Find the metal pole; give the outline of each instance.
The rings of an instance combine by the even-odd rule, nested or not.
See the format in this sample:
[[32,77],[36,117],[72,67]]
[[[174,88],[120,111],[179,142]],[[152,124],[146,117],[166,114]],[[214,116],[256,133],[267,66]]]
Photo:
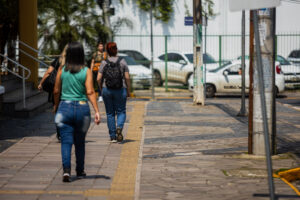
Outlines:
[[194,104],[200,104],[203,106],[205,103],[203,81],[203,57],[202,53],[203,49],[202,45],[202,9],[201,0],[193,0],[193,45],[194,49],[193,53],[194,67],[194,81],[196,81],[196,85],[194,82],[194,87],[193,100]]
[[243,9],[242,14],[242,37],[241,41],[242,55],[242,85],[242,89],[241,94],[242,92],[241,104],[240,113],[239,111],[238,116],[246,116],[245,99],[245,12]]
[[[276,98],[275,75],[275,69],[273,66],[272,71],[272,89],[273,93],[272,106],[272,142],[271,140],[272,148],[272,155],[278,154],[277,153],[276,132]],[[271,17],[272,25],[271,25],[273,41],[273,54],[272,67],[273,65],[274,67],[277,56],[277,45],[276,26],[276,8],[272,8],[271,11]]]
[[26,106],[26,93],[25,88],[26,90],[25,85],[25,72],[23,68],[22,70],[22,78],[23,92],[23,107],[25,110]]
[[166,93],[168,90],[168,64],[167,49],[167,41],[168,37],[169,36],[165,35],[165,89]]
[[249,84],[249,105],[248,124],[248,154],[253,154],[253,66],[254,42],[254,38],[253,19],[253,11],[250,11],[250,27],[249,46],[250,46],[249,53]]
[[222,60],[221,62],[222,58],[222,37],[223,36],[219,35],[219,66],[220,68],[222,64]]
[[[208,10],[206,5],[205,20],[205,43],[204,50],[206,57],[207,55],[207,29],[208,23],[207,14]],[[203,80],[204,80],[203,83],[204,81],[203,88],[203,95],[205,100],[206,98],[206,63],[204,62],[204,58],[203,61],[204,66],[203,73],[204,73]]]
[[151,50],[151,71],[152,75],[151,84],[152,86],[151,97],[153,101],[155,97],[154,94],[154,79],[153,81],[154,77],[153,64],[153,22],[152,24],[153,18],[153,1],[151,1],[150,17],[150,34]]
[[269,130],[268,123],[266,106],[265,97],[265,89],[263,77],[263,69],[260,45],[260,38],[258,24],[258,20],[257,11],[255,10],[253,14],[254,20],[255,43],[255,45],[257,56],[256,58],[258,75],[259,86],[260,96],[261,108],[261,112],[263,119],[263,125],[264,135],[265,147],[266,159],[268,171],[268,180],[269,186],[270,198],[271,200],[275,200],[274,185],[273,181],[272,168],[272,163],[270,149],[269,134]]

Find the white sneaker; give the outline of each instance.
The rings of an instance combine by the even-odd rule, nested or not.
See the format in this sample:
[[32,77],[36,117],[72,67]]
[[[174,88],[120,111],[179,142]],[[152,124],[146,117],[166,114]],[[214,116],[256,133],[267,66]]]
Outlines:
[[103,100],[102,96],[99,96],[98,98],[98,102],[102,102]]

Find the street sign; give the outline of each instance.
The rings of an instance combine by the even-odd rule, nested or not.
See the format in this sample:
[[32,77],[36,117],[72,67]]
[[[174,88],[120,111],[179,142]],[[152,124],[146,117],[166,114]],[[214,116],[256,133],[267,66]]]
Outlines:
[[[185,17],[184,20],[184,25],[187,26],[193,26],[193,17]],[[207,16],[206,19],[204,15],[202,18],[202,26],[207,26]]]
[[185,17],[184,20],[184,25],[187,26],[193,26],[193,17]]
[[267,8],[276,7],[280,5],[280,0],[230,0],[230,10],[233,11],[249,10],[253,10],[263,8]]

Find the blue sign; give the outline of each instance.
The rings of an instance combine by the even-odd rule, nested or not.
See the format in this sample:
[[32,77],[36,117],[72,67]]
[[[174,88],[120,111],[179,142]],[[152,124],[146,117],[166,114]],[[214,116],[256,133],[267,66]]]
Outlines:
[[193,17],[185,17],[184,20],[184,25],[187,26],[193,26]]

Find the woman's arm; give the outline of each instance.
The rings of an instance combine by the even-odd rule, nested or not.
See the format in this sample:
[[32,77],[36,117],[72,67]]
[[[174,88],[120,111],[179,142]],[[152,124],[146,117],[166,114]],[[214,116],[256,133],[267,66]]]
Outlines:
[[43,83],[50,74],[54,69],[54,67],[53,66],[49,66],[43,77],[40,82],[38,86],[38,89],[41,90],[42,90],[42,85]]
[[93,107],[95,111],[95,123],[98,124],[100,123],[100,115],[97,102],[96,100],[96,96],[93,84],[93,80],[91,68],[90,70],[88,67],[87,72],[85,84],[86,88],[86,93],[89,100],[92,104]]
[[94,57],[91,61],[90,68],[91,69],[93,69],[94,65]]
[[130,97],[131,86],[130,81],[130,77],[129,72],[125,72],[125,81],[127,88],[127,96]]
[[56,114],[56,110],[57,111],[60,99],[61,91],[61,87],[62,83],[61,80],[62,68],[61,66],[58,70],[58,72],[56,78],[53,94],[54,94],[54,111]]

